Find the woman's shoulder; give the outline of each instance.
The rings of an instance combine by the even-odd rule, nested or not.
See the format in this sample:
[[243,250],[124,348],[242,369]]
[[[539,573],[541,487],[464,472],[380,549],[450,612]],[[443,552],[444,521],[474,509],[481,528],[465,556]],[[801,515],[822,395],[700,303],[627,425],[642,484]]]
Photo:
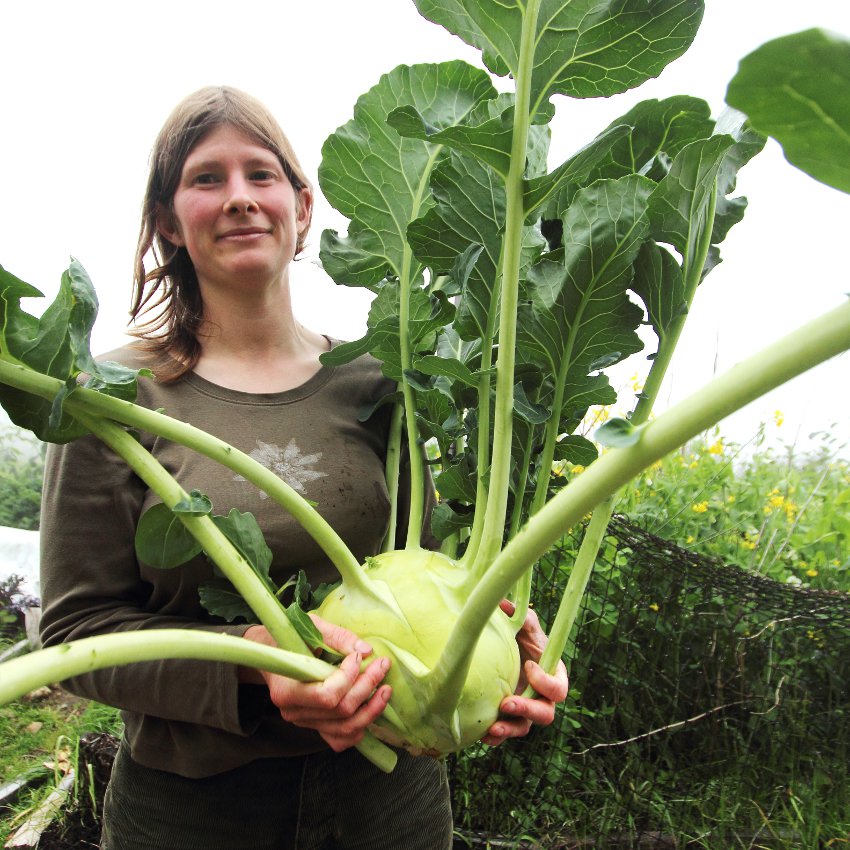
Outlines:
[[153,369],[158,361],[156,355],[145,348],[141,342],[133,341],[104,353],[97,355],[96,360],[100,362],[115,362],[132,369]]

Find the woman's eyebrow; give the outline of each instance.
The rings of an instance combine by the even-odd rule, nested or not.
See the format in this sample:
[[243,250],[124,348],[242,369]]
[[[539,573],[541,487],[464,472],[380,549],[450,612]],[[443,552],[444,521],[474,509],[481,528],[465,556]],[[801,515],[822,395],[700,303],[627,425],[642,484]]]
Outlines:
[[[214,169],[222,166],[224,160],[216,158],[209,158],[199,161],[187,161],[185,168],[192,171],[201,170]],[[270,152],[268,156],[263,156],[259,155],[248,159],[244,161],[244,165],[250,168],[260,166],[267,167],[271,164],[276,164],[280,167],[280,162],[274,154]]]

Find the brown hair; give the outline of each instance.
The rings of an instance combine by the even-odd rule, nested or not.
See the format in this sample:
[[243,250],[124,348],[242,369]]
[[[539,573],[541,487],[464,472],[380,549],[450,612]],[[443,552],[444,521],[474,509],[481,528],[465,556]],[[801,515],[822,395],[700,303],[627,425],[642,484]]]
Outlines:
[[[173,246],[159,231],[157,222],[164,209],[170,213],[186,159],[197,144],[212,130],[221,126],[231,126],[243,132],[277,156],[300,201],[299,189],[312,188],[286,136],[270,112],[257,100],[244,92],[228,87],[205,87],[187,97],[176,106],[159,133],[151,153],[149,177],[144,197],[140,232],[136,251],[132,302],[130,314],[135,327],[131,331],[157,359],[157,378],[165,382],[176,381],[194,367],[200,355],[198,335],[203,319],[203,307],[194,266],[185,248]],[[303,249],[310,219],[296,242],[296,255]],[[145,259],[150,251],[155,267],[146,272]]]

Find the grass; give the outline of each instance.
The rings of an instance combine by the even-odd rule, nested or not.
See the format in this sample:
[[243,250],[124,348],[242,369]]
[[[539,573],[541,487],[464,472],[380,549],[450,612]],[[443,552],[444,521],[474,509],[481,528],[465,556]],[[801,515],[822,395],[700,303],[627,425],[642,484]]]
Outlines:
[[[44,781],[33,784],[21,793],[9,808],[0,809],[0,838],[5,839],[45,797],[66,772],[67,767],[75,764],[79,740],[83,735],[93,732],[105,732],[120,733],[121,722],[116,709],[78,698],[55,686],[32,698],[25,698],[0,707],[0,739],[3,743],[0,753],[0,785],[20,777],[44,774]],[[7,645],[4,640],[1,650]]]

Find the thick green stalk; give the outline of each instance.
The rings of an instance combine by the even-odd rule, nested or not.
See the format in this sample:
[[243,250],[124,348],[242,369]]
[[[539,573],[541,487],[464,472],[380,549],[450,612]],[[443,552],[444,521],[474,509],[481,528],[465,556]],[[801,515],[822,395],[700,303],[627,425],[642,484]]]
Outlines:
[[[404,402],[406,429],[410,462],[410,480],[411,488],[406,547],[417,548],[421,543],[424,509],[425,480],[423,459],[419,450],[419,434],[415,416],[415,396],[405,373],[412,368],[412,351],[409,333],[410,299],[415,277],[413,253],[405,238],[405,226],[400,228],[404,245],[402,257],[402,267],[399,273],[399,302],[400,352],[402,375],[401,385]],[[428,191],[430,174],[443,147],[435,145],[431,151],[427,165],[423,170],[412,202],[409,221],[413,221],[418,217]]]
[[391,418],[385,465],[385,476],[391,508],[387,531],[382,546],[382,552],[387,552],[395,549],[395,544],[398,519],[398,496],[401,456],[402,432],[404,409],[400,404],[395,404]]
[[[266,493],[292,515],[319,545],[347,583],[366,589],[371,584],[354,556],[340,537],[313,507],[273,472],[264,467],[248,455],[196,427],[126,401],[79,387],[65,400],[65,408],[71,415],[90,414],[101,416],[164,438],[185,446],[219,463],[246,478]],[[62,381],[39,373],[27,367],[0,359],[0,382],[52,401],[63,387]]]
[[260,669],[306,682],[323,680],[338,668],[313,656],[267,646],[233,635],[188,629],[151,629],[141,631],[113,633],[86,638],[39,650],[3,663],[0,681],[0,705],[22,696],[37,687],[109,667],[137,662],[170,659],[192,659],[216,661]]
[[[40,650],[3,663],[0,667],[0,705],[21,697],[35,688],[108,667],[137,662],[171,659],[194,659],[231,663],[238,666],[251,667],[306,682],[322,681],[335,671],[336,667],[315,657],[264,645],[232,635],[186,629],[154,629],[135,632],[126,632],[95,636]],[[358,750],[382,771],[390,773],[398,760],[395,752],[368,734],[358,745]]]
[[818,364],[850,348],[850,300],[800,328],[734,367],[642,428],[635,444],[609,451],[566,487],[528,521],[520,533],[508,543],[470,595],[447,640],[446,646],[433,674],[436,687],[450,687],[460,672],[465,670],[479,636],[502,598],[532,565],[570,528],[644,469],[740,408]]
[[478,423],[477,456],[479,460],[477,474],[475,511],[469,540],[461,563],[471,570],[476,561],[479,546],[484,528],[488,499],[487,473],[490,450],[490,416],[491,412],[490,399],[491,380],[490,371],[492,364],[492,335],[482,340],[482,353],[481,374],[478,379]]
[[[611,497],[600,504],[594,511],[583,537],[581,546],[571,570],[555,619],[549,629],[549,640],[539,662],[542,668],[551,674],[555,670],[570,637],[599,549],[606,534],[613,510],[615,499]],[[533,693],[532,688],[527,688],[524,695],[529,696]]]
[[400,290],[399,323],[400,327],[400,350],[402,373],[401,387],[404,400],[405,417],[410,467],[410,501],[406,545],[410,548],[418,547],[421,543],[421,531],[423,520],[424,471],[421,455],[418,450],[418,429],[415,419],[415,397],[405,373],[412,368],[412,355],[409,335],[407,330],[409,326],[410,306],[412,250],[405,242],[403,258],[403,266],[399,280]]
[[506,199],[506,223],[502,255],[502,280],[499,305],[500,315],[493,439],[490,469],[489,493],[482,536],[475,564],[475,573],[482,574],[500,548],[504,532],[509,486],[512,431],[514,371],[517,309],[524,221],[524,179],[529,131],[531,124],[531,87],[536,31],[540,0],[528,0],[524,14],[518,65],[515,82],[516,90],[510,166],[505,185]]

